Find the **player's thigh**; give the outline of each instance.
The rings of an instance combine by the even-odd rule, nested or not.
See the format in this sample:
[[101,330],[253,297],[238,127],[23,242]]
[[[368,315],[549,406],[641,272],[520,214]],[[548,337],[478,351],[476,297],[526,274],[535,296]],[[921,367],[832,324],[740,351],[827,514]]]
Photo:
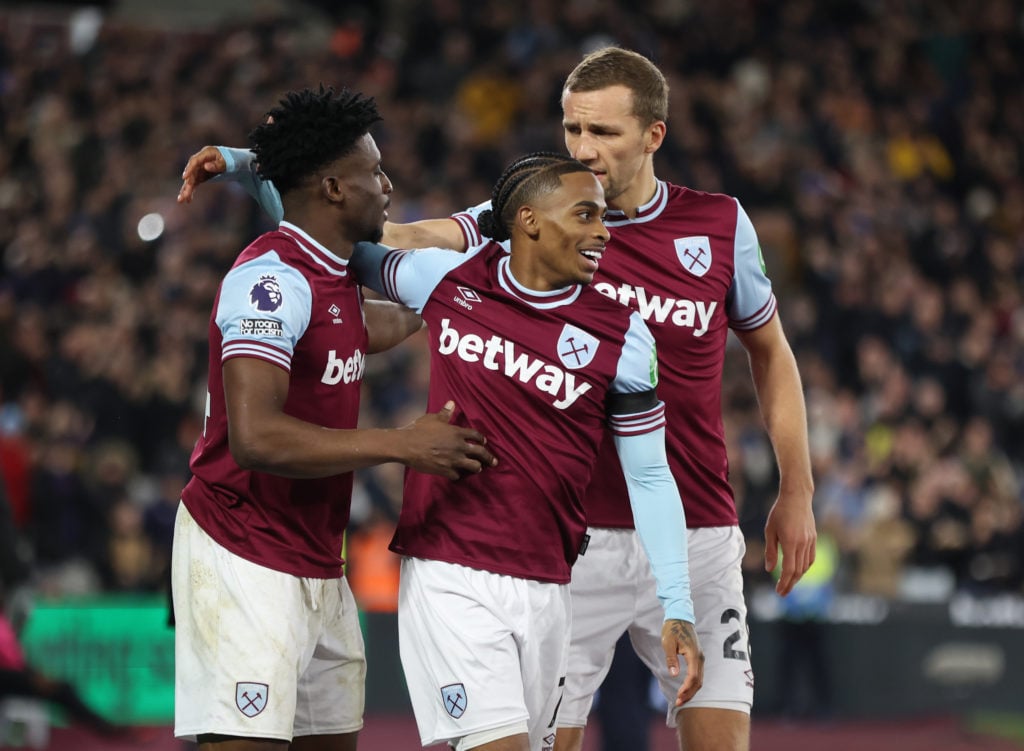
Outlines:
[[297,688],[294,734],[295,739],[307,736],[341,736],[351,734],[362,728],[365,699],[366,662],[364,644],[355,601],[347,581],[341,578],[310,582],[311,596],[315,603],[315,612],[320,618],[320,627],[310,660],[299,680]]
[[314,643],[303,580],[246,561],[216,544],[194,521],[182,505],[176,523],[172,572],[176,620],[175,637],[175,734],[189,739],[201,734],[289,741],[292,736],[299,668],[308,662]]
[[529,736],[525,734],[518,734],[480,743],[470,742],[474,745],[468,745],[460,744],[456,747],[455,751],[497,751],[535,751],[530,744]]
[[701,707],[683,708],[678,715],[679,732],[682,740],[682,748],[686,751],[748,751],[750,747],[750,714],[742,711],[706,706]]
[[705,679],[701,688],[689,703],[689,707],[710,707],[749,713],[754,702],[754,672],[752,668],[748,626],[746,626],[746,602],[743,596],[742,560],[745,547],[739,527],[713,527],[691,531],[690,537],[690,578],[693,583],[693,605],[697,619],[697,633],[705,658]]
[[[745,547],[739,527],[689,529],[688,540],[691,585],[696,621],[695,626],[705,658],[703,686],[685,706],[691,708],[706,706],[749,714],[753,698],[753,676],[749,655],[746,606],[744,598],[741,563]],[[657,602],[655,581],[652,574],[641,584],[644,606],[639,608],[637,618],[629,633],[635,650],[652,671],[669,705],[669,725],[675,724],[674,698],[685,675],[685,667],[676,678],[669,674],[660,639],[663,612]]]
[[570,589],[572,600],[572,620],[568,667],[564,697],[559,713],[559,725],[581,727],[585,725],[596,693],[610,668],[616,642],[632,621],[637,601],[636,581],[646,563],[646,557],[638,563],[636,557],[639,546],[634,530],[591,528],[589,545],[585,554],[578,558],[573,568]]
[[715,527],[692,530],[690,534],[690,571],[698,634],[705,657],[703,686],[687,706],[693,708],[705,706],[749,714],[753,700],[754,678],[750,658],[749,636],[747,622],[747,608],[744,596],[741,564],[746,547],[739,527]]
[[552,720],[559,699],[566,658],[568,635],[569,597],[567,588],[488,573],[452,564],[408,558],[403,560],[399,608],[399,636],[400,654],[422,744],[475,739],[477,746],[521,734]]
[[235,738],[213,734],[199,736],[198,751],[287,751],[289,747],[288,741],[253,738]]
[[289,747],[289,751],[357,751],[358,732],[337,735],[318,735],[299,737],[295,738]]

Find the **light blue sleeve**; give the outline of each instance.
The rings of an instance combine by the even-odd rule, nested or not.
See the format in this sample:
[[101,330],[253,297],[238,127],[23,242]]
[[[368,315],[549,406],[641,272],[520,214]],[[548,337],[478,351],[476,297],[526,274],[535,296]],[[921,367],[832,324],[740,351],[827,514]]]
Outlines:
[[450,271],[468,260],[474,253],[456,253],[448,249],[434,248],[411,250],[398,250],[376,243],[361,242],[356,244],[349,266],[360,283],[420,313],[438,284]]
[[661,427],[653,431],[630,435],[614,435],[614,440],[626,481],[636,529],[649,559],[656,582],[657,595],[665,610],[665,618],[695,622],[689,575],[687,534],[685,517],[679,492],[668,465],[665,447],[665,428]]
[[[451,215],[451,219],[459,224],[464,236],[468,250],[472,250],[489,244],[492,240],[481,235],[478,224],[478,217],[485,210],[491,210],[491,203],[489,200]],[[510,252],[510,241],[506,240],[499,243],[506,252]]]
[[649,391],[653,403],[643,407],[637,404],[632,414],[609,414],[609,422],[625,478],[636,528],[649,559],[656,581],[658,596],[665,610],[666,618],[675,618],[693,623],[694,617],[689,577],[686,523],[679,491],[669,468],[665,444],[664,405],[653,396],[658,380],[655,339],[641,316],[633,311],[611,391],[620,394],[643,394]]
[[627,331],[615,378],[610,388],[615,393],[634,393],[646,391],[656,388],[658,381],[658,373],[655,341],[647,325],[638,312],[634,311],[630,318],[630,326]]
[[255,199],[266,214],[276,223],[280,223],[284,217],[283,205],[279,194],[272,181],[266,181],[261,178],[256,170],[254,155],[251,150],[245,149],[216,146],[226,163],[226,171],[213,179],[217,180],[238,182]]
[[762,252],[755,230],[747,214],[737,200],[737,224],[735,236],[733,281],[726,299],[730,327],[740,330],[753,330],[766,324],[775,314],[777,307],[770,280],[767,275]]
[[308,328],[311,314],[312,294],[308,283],[299,271],[283,263],[276,252],[271,251],[230,270],[222,283],[215,319],[223,338],[223,353],[244,354],[270,359],[288,369],[297,342]]

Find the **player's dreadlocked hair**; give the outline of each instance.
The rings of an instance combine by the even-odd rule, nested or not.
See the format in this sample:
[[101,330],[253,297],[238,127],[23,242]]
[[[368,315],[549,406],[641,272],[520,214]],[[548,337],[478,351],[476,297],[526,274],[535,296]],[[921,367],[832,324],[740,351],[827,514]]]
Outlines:
[[499,242],[509,239],[518,209],[538,197],[558,189],[562,175],[577,172],[591,172],[590,168],[572,157],[552,152],[535,152],[519,158],[509,165],[494,186],[491,198],[491,209],[481,212],[477,219],[478,227],[483,235]]
[[272,182],[282,196],[296,187],[320,168],[338,159],[353,150],[358,140],[369,131],[370,126],[381,119],[373,99],[344,88],[337,94],[333,87],[320,85],[318,92],[308,88],[286,93],[277,106],[270,110],[268,121],[249,132],[249,139],[260,176]]

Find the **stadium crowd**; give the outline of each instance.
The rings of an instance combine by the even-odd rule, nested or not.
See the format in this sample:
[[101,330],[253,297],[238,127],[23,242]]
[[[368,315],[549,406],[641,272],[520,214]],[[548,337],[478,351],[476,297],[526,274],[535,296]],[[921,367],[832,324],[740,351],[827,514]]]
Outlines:
[[[295,11],[202,29],[131,25],[90,13],[10,7],[0,12],[0,557],[4,586],[28,585],[41,595],[163,589],[173,520],[193,441],[202,427],[208,315],[218,280],[240,250],[270,223],[237,186],[205,185],[189,206],[175,203],[183,165],[203,144],[245,145],[246,130],[285,90],[324,82],[373,94],[386,120],[374,131],[395,189],[392,222],[442,216],[484,200],[505,163],[527,150],[562,150],[558,86],[583,52],[611,42],[651,55],[672,86],[667,142],[655,159],[660,178],[741,198],[756,227],[806,388],[819,528],[838,543],[840,590],[893,598],[914,597],[915,586],[986,594],[1024,591],[1024,15],[1013,0],[906,0],[658,2],[639,13],[633,3],[449,0],[396,2],[296,7]],[[764,581],[762,528],[777,485],[773,455],[760,421],[742,348],[731,348],[723,386],[732,479],[748,544],[750,584]],[[372,582],[363,606],[387,609],[394,573],[383,545],[401,499],[402,467],[391,464],[358,474],[351,547],[353,570]],[[368,362],[362,425],[401,425],[423,412],[428,368],[426,342],[420,335]]]

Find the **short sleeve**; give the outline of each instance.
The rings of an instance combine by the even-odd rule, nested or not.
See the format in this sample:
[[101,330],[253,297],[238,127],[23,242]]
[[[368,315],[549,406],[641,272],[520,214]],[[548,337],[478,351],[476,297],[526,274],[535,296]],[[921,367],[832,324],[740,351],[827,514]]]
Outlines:
[[277,253],[271,250],[256,258],[234,268],[227,274],[222,284],[215,319],[222,336],[222,361],[239,356],[254,357],[272,362],[289,371],[296,344],[308,327],[311,313],[312,295],[308,282],[297,270],[282,262]]

